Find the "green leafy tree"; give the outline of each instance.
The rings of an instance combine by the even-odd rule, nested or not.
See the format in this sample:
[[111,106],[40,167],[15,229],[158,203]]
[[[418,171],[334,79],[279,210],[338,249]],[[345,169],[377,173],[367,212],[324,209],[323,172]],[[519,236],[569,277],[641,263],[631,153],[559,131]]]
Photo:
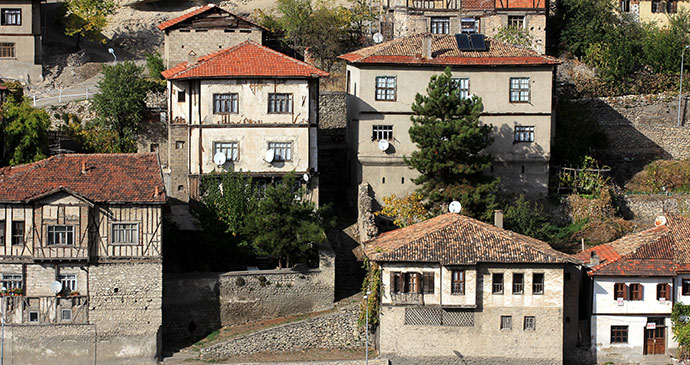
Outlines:
[[552,23],[562,25],[560,39],[563,47],[579,57],[584,56],[587,50],[592,44],[604,42],[610,39],[611,32],[616,26],[620,19],[617,15],[614,9],[614,2],[607,0],[564,0],[560,3],[559,20]]
[[15,165],[37,161],[46,158],[48,152],[49,140],[48,131],[50,127],[50,119],[47,113],[43,110],[32,107],[28,101],[20,101],[12,100],[7,102],[3,106],[4,132],[6,156],[7,162],[11,165]]
[[77,42],[75,47],[80,48],[80,41],[82,36],[105,44],[105,40],[101,33],[107,25],[108,21],[108,16],[113,14],[117,8],[117,4],[111,0],[65,0],[66,13],[65,26],[65,34],[69,36],[76,36]]
[[550,231],[552,227],[546,214],[543,207],[537,202],[526,199],[524,195],[520,195],[514,202],[505,209],[505,213],[504,220],[506,228],[515,232],[545,241],[551,238]]
[[690,306],[682,303],[674,303],[671,318],[673,335],[679,346],[678,356],[679,360],[684,361],[690,360]]
[[531,47],[533,42],[533,37],[529,34],[529,30],[522,28],[513,26],[501,27],[495,37],[497,40],[513,45],[520,47],[527,48]]
[[326,239],[324,231],[332,223],[326,219],[326,213],[323,208],[317,208],[314,203],[301,197],[304,193],[302,189],[296,189],[296,180],[294,174],[290,174],[274,185],[268,186],[265,190],[265,196],[259,203],[257,209],[253,210],[248,222],[248,228],[253,238],[253,245],[257,253],[276,257],[279,261],[279,267],[288,266],[299,261],[305,260],[309,254],[315,250],[316,246]]
[[103,72],[104,77],[98,84],[101,93],[95,95],[91,103],[92,108],[97,112],[95,123],[97,127],[113,131],[117,136],[114,146],[108,149],[117,152],[135,152],[138,126],[142,119],[146,106],[144,100],[150,85],[142,78],[142,68],[128,61],[114,66],[103,65]]
[[257,206],[258,202],[257,188],[249,174],[233,171],[229,171],[219,176],[212,176],[204,180],[202,202],[206,207],[207,215],[202,220],[209,230],[218,231],[236,237],[241,236],[245,231],[246,219]]
[[418,171],[421,175],[413,181],[420,186],[419,192],[427,198],[429,204],[438,207],[453,200],[460,200],[468,215],[485,219],[495,199],[495,191],[498,180],[486,176],[482,172],[491,166],[492,156],[481,152],[493,142],[491,135],[492,125],[482,125],[478,119],[483,107],[480,99],[474,96],[470,98],[461,98],[458,86],[452,79],[450,67],[442,73],[432,76],[427,88],[427,95],[417,94],[412,106],[413,116],[411,117],[413,124],[409,131],[410,137],[418,149],[405,159],[407,164]]
[[163,76],[162,76],[161,72],[165,70],[164,63],[162,58],[160,54],[156,52],[151,53],[146,53],[146,65],[149,77],[153,79],[159,80],[163,80]]

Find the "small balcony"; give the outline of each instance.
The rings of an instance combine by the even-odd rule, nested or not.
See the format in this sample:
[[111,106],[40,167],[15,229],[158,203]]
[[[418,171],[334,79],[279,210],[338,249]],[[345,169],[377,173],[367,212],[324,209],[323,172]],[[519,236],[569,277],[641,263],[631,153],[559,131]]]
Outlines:
[[38,297],[13,295],[15,296],[4,296],[0,297],[0,313],[4,313],[5,323],[10,324],[44,325],[45,324],[88,324],[88,297],[79,295],[63,296],[42,296]]
[[424,304],[423,294],[419,293],[407,293],[400,292],[396,293],[391,293],[391,300],[393,304]]
[[460,8],[460,0],[407,0],[407,6],[414,9],[419,10],[456,10]]

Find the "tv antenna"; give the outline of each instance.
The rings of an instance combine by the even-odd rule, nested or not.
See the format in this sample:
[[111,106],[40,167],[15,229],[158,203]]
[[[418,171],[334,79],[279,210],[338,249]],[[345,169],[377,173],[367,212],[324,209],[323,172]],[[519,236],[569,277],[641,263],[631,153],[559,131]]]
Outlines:
[[452,201],[449,205],[448,209],[450,213],[455,213],[457,214],[461,212],[462,208],[462,206],[460,202],[458,201]]

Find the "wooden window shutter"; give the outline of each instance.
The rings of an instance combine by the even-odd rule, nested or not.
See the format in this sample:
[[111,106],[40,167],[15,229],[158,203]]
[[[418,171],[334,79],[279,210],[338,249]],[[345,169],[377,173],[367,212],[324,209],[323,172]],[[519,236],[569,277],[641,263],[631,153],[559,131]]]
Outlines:
[[638,291],[637,292],[637,298],[634,299],[639,300],[643,300],[644,296],[643,294],[644,288],[645,287],[641,284],[637,284]]
[[663,284],[666,285],[666,296],[665,294],[664,299],[669,300],[671,300],[671,285],[667,284]]
[[391,272],[390,275],[390,281],[389,283],[391,291],[390,289],[391,294],[392,293],[396,293],[397,292],[397,288],[396,283],[397,285],[396,278],[396,274],[395,272]]
[[407,274],[403,273],[399,273],[398,288],[398,292],[405,292],[406,284],[406,278]]
[[416,278],[416,292],[418,293],[422,293],[422,274],[420,273],[414,273],[414,274]]
[[623,286],[623,297],[625,300],[629,300],[628,286],[629,285],[625,284]]
[[434,273],[425,272],[424,274],[423,272],[423,292],[426,294],[434,294],[435,289],[434,286]]

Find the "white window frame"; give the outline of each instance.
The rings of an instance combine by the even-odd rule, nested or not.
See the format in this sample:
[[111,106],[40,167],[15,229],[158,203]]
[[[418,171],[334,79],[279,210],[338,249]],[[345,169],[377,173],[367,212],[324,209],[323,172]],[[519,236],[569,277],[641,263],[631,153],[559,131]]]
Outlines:
[[512,316],[508,315],[501,315],[500,318],[500,329],[503,330],[512,330]]
[[514,143],[530,143],[534,142],[535,136],[535,126],[515,125],[514,130]]
[[525,316],[523,322],[523,330],[528,331],[535,331],[536,329],[536,316]]
[[292,160],[292,142],[268,142],[268,149],[274,151],[273,162],[283,162]]
[[239,112],[239,100],[238,93],[217,93],[213,95],[213,114],[231,114]]
[[66,292],[68,293],[73,291],[77,291],[78,289],[77,275],[75,274],[59,274],[57,277],[57,281],[59,281],[62,285],[62,291]]
[[19,289],[23,289],[23,274],[2,274],[2,285],[6,290]]
[[520,29],[524,29],[525,27],[525,16],[515,15],[509,15],[508,18],[508,24],[507,22],[508,27],[512,27]]
[[292,113],[293,109],[293,95],[290,93],[269,93],[268,98],[268,113],[271,114]]
[[46,243],[48,246],[61,245],[65,245],[74,246],[75,242],[75,225],[47,225],[47,232]]
[[477,22],[477,18],[462,18],[461,20],[460,27],[461,33],[474,33],[478,32]]
[[376,76],[375,81],[375,101],[397,101],[397,76]]
[[22,10],[17,8],[5,8],[0,10],[0,14],[2,17],[2,21],[1,26],[22,26]]
[[459,90],[459,95],[461,99],[466,99],[470,97],[470,79],[468,78],[452,78],[451,80]]
[[450,34],[450,23],[451,25],[450,17],[430,17],[430,33],[435,34]]
[[531,94],[531,81],[530,77],[510,77],[510,87],[509,98],[511,103],[529,103]]
[[239,142],[235,141],[228,141],[226,142],[214,142],[214,157],[218,152],[222,152],[226,157],[226,161],[239,161]]
[[[73,313],[71,308],[61,308],[60,313],[60,317],[61,321],[66,322],[72,322],[73,318]],[[68,318],[65,318],[65,313],[69,313]]]
[[[110,241],[111,245],[137,245],[140,243],[139,238],[139,222],[115,222],[111,223],[111,227],[110,231],[111,235]],[[116,230],[118,231],[116,235]]]
[[376,141],[384,139],[387,140],[393,140],[393,125],[372,125],[372,140]]
[[[28,315],[27,317],[28,323],[40,323],[40,312],[37,310],[30,310],[28,311]],[[32,316],[35,312],[36,318],[37,319],[33,320],[31,318]]]

